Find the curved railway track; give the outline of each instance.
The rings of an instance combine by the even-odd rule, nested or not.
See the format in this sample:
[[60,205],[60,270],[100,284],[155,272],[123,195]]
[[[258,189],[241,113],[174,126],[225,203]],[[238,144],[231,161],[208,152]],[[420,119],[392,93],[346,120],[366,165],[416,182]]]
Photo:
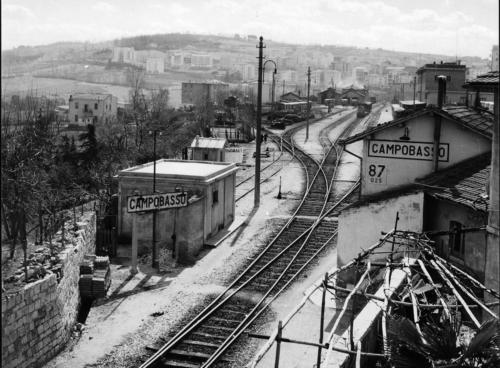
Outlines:
[[[261,178],[260,183],[264,183],[280,172],[282,168],[282,163],[281,159],[283,155],[283,151],[279,151],[279,155],[275,158],[268,164],[261,169]],[[247,195],[253,192],[254,184],[251,180],[256,176],[254,170],[251,174],[236,184],[236,195],[235,202],[237,202],[243,198]],[[247,189],[242,188],[243,184],[247,184],[251,185],[251,188]],[[262,175],[265,173],[265,176]]]
[[317,162],[301,150],[295,147],[292,136],[295,130],[286,133],[283,144],[304,167],[306,179],[304,195],[294,214],[261,252],[232,283],[167,343],[159,348],[140,368],[165,367],[181,367],[186,368],[211,367],[220,361],[224,361],[224,355],[250,325],[266,310],[269,305],[316,257],[324,249],[331,243],[336,234],[336,222],[330,216],[357,187],[357,184],[335,202],[329,201],[331,188],[340,157],[340,154],[331,142],[321,162]]

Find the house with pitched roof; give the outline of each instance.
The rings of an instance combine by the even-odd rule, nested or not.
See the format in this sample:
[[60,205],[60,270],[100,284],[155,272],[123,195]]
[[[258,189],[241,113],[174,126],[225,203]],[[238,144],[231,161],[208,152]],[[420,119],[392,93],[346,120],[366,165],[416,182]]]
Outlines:
[[[428,233],[439,254],[481,280],[485,281],[485,263],[490,256],[486,239],[486,228],[488,223],[489,191],[492,143],[494,127],[498,122],[490,112],[465,107],[441,105],[437,107],[430,106],[395,120],[372,127],[341,142],[349,153],[351,144],[362,142],[362,155],[356,155],[361,161],[361,176],[360,197],[358,201],[341,212],[338,225],[337,262],[339,267],[357,256],[365,246],[371,244],[380,237],[380,231],[394,229]],[[373,257],[383,261],[389,252],[393,251],[392,246]]]

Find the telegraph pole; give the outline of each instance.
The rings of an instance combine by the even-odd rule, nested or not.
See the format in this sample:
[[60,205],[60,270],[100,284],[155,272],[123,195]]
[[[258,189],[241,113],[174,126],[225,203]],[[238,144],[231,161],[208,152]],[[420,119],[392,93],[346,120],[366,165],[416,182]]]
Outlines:
[[260,171],[261,149],[261,121],[262,103],[262,99],[263,57],[263,48],[265,47],[263,44],[263,38],[261,35],[258,47],[259,51],[258,62],[258,84],[257,107],[256,134],[256,141],[255,164],[255,177],[254,200],[254,207],[258,208],[260,204]]
[[414,76],[413,79],[413,107],[415,111],[415,107],[416,93],[416,76]]
[[306,133],[306,141],[308,140],[309,134],[309,125],[310,107],[309,99],[310,95],[310,88],[311,74],[310,67],[308,67],[308,71],[307,74],[308,78],[307,87],[307,114]]

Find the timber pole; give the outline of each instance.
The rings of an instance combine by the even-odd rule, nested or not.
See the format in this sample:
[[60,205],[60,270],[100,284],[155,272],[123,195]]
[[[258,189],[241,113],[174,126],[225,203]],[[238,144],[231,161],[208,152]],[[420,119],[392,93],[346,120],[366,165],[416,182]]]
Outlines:
[[255,170],[255,177],[254,200],[254,208],[258,208],[260,204],[260,183],[261,143],[261,125],[262,103],[262,94],[263,72],[263,48],[265,47],[263,44],[263,37],[261,36],[259,41],[259,45],[257,46],[259,50],[258,63],[258,78],[257,109],[256,132]]

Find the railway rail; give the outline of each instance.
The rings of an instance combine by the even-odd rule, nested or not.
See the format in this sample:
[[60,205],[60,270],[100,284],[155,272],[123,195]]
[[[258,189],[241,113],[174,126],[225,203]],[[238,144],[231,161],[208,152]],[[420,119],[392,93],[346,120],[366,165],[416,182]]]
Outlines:
[[233,345],[244,332],[290,284],[332,241],[336,235],[336,222],[331,216],[356,189],[360,184],[353,185],[344,195],[333,202],[329,201],[334,178],[340,159],[340,153],[332,142],[321,162],[317,162],[301,150],[294,146],[292,131],[285,134],[283,145],[304,167],[306,179],[304,195],[293,215],[260,253],[231,284],[171,339],[142,364],[140,368],[165,367],[181,367],[185,368],[210,367],[224,360],[229,347]]

